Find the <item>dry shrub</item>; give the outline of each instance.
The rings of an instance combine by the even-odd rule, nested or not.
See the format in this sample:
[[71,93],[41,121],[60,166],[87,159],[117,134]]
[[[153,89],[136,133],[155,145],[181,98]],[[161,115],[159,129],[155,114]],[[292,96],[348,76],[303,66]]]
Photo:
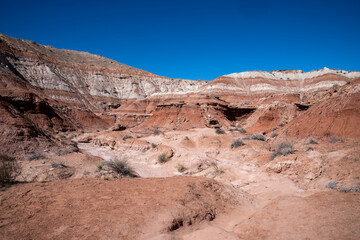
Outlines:
[[314,139],[311,137],[307,139],[306,144],[318,144],[318,142]]
[[311,151],[315,150],[314,149],[312,146],[308,146],[306,150],[306,152]]
[[225,131],[219,128],[216,128],[215,132],[218,134],[225,134]]
[[243,140],[253,140],[266,141],[266,137],[264,135],[260,134],[255,134],[257,135],[249,135],[244,137]]
[[137,176],[133,174],[133,170],[129,165],[127,160],[124,156],[120,156],[120,157],[115,158],[110,161],[103,162],[105,163],[103,164],[107,166],[110,168],[115,172],[123,176],[128,176],[133,177]]
[[178,172],[180,172],[181,173],[186,171],[188,169],[182,164],[178,164],[177,167]]
[[282,142],[284,143],[281,143],[276,147],[271,159],[273,159],[277,157],[278,156],[285,156],[294,153],[293,147],[291,143],[287,142]]
[[231,145],[231,149],[240,147],[241,146],[245,145],[245,144],[242,140],[238,139],[234,140],[234,141]]
[[341,138],[339,138],[335,136],[333,136],[329,141],[329,143],[333,144],[334,143],[339,142],[343,142],[343,139]]
[[40,159],[44,159],[47,157],[40,153],[33,153],[32,155],[28,157],[28,161],[38,160]]
[[170,158],[168,157],[168,153],[166,152],[164,152],[160,154],[157,159],[160,164],[163,164],[167,162],[167,160],[168,162]]
[[273,138],[279,135],[277,134],[279,133],[273,132],[270,137],[271,138]]
[[161,131],[157,129],[153,131],[153,132],[154,135],[158,135],[162,132]]
[[124,135],[122,139],[124,142],[126,139],[133,138],[132,136],[128,135]]

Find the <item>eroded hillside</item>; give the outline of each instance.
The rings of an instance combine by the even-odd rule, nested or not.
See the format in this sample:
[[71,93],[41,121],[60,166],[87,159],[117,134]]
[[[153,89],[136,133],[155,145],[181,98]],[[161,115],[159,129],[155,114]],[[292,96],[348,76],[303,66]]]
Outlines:
[[12,180],[20,184],[6,185],[0,193],[0,208],[3,216],[0,220],[0,233],[7,239],[37,238],[42,239],[86,238],[113,239],[351,239],[359,239],[360,205],[360,131],[358,127],[360,120],[360,72],[326,69],[316,71],[286,70],[268,72],[258,71],[237,73],[221,76],[210,82],[175,79],[160,76],[93,54],[43,46],[31,41],[13,38],[0,34],[0,153],[1,163],[14,161],[18,164]]

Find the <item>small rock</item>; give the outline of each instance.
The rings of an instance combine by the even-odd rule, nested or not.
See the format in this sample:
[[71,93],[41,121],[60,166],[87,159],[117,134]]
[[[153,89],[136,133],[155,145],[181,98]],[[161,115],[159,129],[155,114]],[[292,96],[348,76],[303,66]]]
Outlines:
[[45,177],[44,176],[40,176],[38,179],[38,182],[42,183],[45,182]]
[[169,158],[173,157],[174,153],[175,152],[171,149],[167,151],[166,154],[167,158]]
[[315,178],[315,174],[313,173],[309,173],[305,175],[305,179],[313,180]]
[[106,175],[102,175],[100,179],[103,180],[108,180],[109,179]]

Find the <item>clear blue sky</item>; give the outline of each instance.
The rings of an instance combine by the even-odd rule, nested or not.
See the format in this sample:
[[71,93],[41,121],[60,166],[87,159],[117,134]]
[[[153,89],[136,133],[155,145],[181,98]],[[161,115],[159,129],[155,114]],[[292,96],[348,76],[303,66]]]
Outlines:
[[126,64],[164,76],[175,78],[211,80],[219,76],[235,72],[252,70],[300,69],[308,71],[325,67],[349,70],[360,70],[360,0],[328,0],[324,1],[292,0],[283,1],[251,0],[246,1],[226,0],[219,1],[205,0],[171,0],[159,1],[155,0],[141,1],[134,0],[112,1],[105,0],[97,1],[67,1],[35,1],[0,0],[2,10],[0,16],[0,32],[18,38],[23,38],[54,47],[84,51],[104,56]]

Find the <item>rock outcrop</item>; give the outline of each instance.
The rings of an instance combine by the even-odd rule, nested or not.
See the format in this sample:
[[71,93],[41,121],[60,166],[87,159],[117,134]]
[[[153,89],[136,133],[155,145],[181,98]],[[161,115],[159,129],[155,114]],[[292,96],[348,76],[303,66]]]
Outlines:
[[78,105],[85,105],[94,109],[107,106],[105,103],[111,103],[113,98],[117,100],[122,99],[140,99],[154,94],[171,93],[177,94],[196,90],[201,86],[205,84],[205,81],[196,81],[176,79],[172,79],[158,76],[149,72],[131,67],[101,56],[88,53],[69,50],[58,49],[48,46],[43,46],[31,41],[16,39],[0,34],[1,65],[11,70],[18,76],[32,85],[43,89],[52,99]]
[[[198,127],[228,128],[232,126],[239,126],[255,133],[267,133],[282,122],[290,123],[286,129],[288,134],[299,136],[307,135],[299,132],[299,128],[306,129],[319,135],[338,134],[345,131],[347,135],[354,137],[360,136],[360,132],[352,130],[357,123],[359,105],[358,101],[360,72],[328,69],[306,72],[299,70],[284,70],[267,72],[257,71],[237,73],[221,76],[210,82],[175,79],[160,76],[116,62],[101,56],[88,53],[43,46],[32,41],[17,39],[0,34],[0,108],[2,115],[0,124],[1,142],[7,146],[2,147],[0,153],[5,152],[16,155],[18,150],[17,146],[19,142],[28,141],[29,145],[18,152],[32,152],[38,144],[30,144],[38,142],[47,142],[44,147],[59,145],[54,135],[62,132],[81,131],[91,131],[119,126],[141,130],[151,131],[155,129],[174,130],[188,129]],[[332,113],[337,102],[343,102],[337,113]],[[303,127],[305,117],[307,123],[313,122],[313,127]],[[318,118],[312,118],[316,111],[323,112]],[[325,122],[323,116],[329,116]],[[344,126],[345,119],[348,125]]]

